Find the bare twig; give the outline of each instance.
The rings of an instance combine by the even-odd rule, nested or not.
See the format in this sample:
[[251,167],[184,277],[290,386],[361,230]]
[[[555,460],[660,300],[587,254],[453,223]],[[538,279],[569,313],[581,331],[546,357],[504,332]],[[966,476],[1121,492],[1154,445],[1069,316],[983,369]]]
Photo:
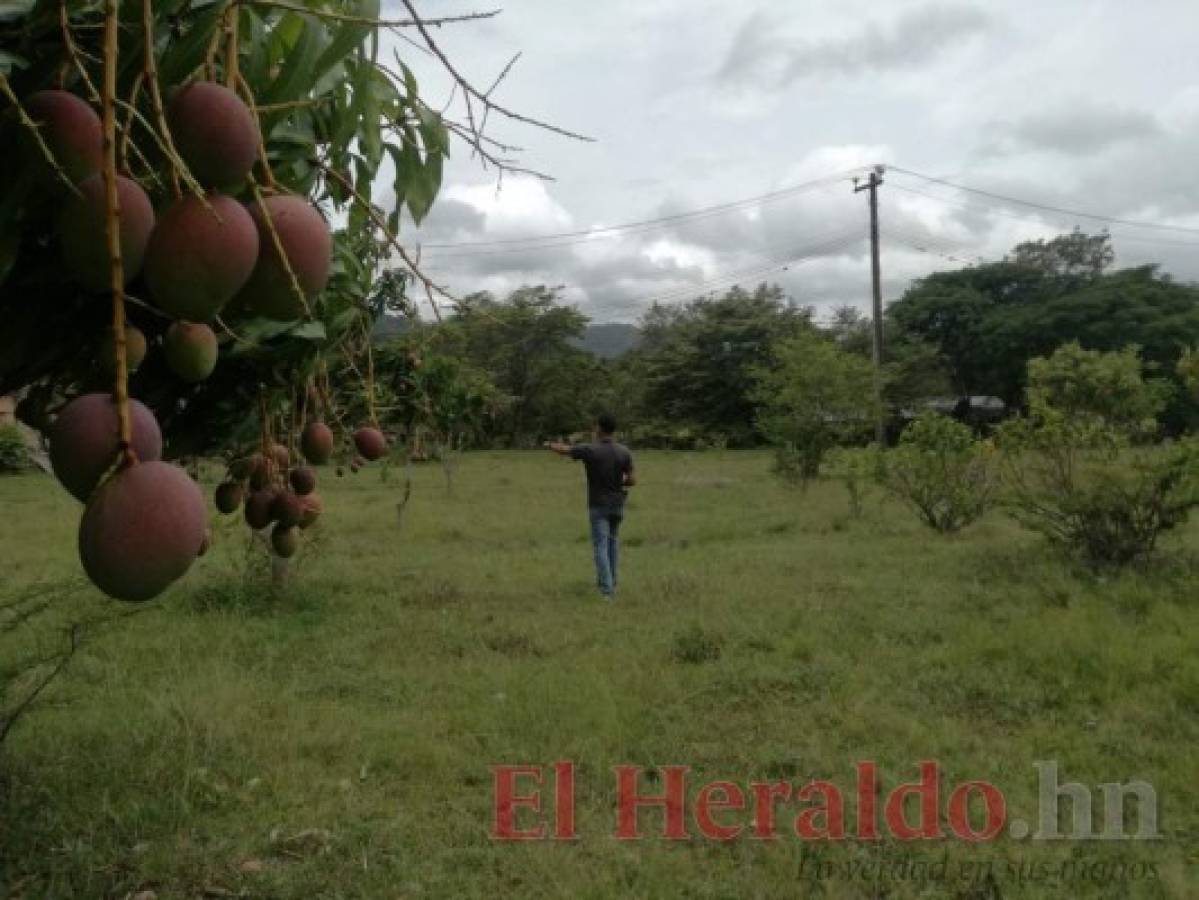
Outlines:
[[167,314],[161,310],[147,302],[129,294],[127,291],[125,297],[126,304],[131,303],[167,321],[174,321],[174,317]]
[[[160,150],[165,156],[172,160],[178,171],[179,176],[192,194],[196,196],[208,211],[220,222],[220,217],[210,203],[204,189],[190,172],[185,163],[172,146],[167,143],[167,139],[160,135],[142,113],[131,106],[125,100],[116,99],[115,104],[127,109],[153,139]],[[132,146],[136,149],[137,145],[133,142]]]
[[4,742],[12,728],[27,709],[60,673],[74,655],[78,647],[78,625],[73,625],[69,631],[69,644],[68,649],[58,656],[57,663],[3,720],[0,724],[0,745]]
[[400,243],[374,205],[364,198],[348,180],[333,168],[318,160],[312,160],[312,163],[322,169],[327,177],[331,177],[350,193],[386,237],[390,245],[401,258],[411,273],[423,283],[429,295],[434,313],[439,321],[441,317],[436,304],[432,299],[432,293],[437,293],[456,303],[456,298],[443,287],[437,284],[421,270],[418,264]]
[[[121,138],[118,151],[118,167],[123,172],[129,173],[128,160],[128,151],[130,143],[133,119],[133,115],[130,111],[121,130]],[[136,104],[143,84],[144,74],[139,72],[135,79],[127,102],[131,110],[136,108]]]
[[152,108],[163,142],[169,149],[167,158],[174,197],[179,198],[182,194],[179,183],[179,172],[176,162],[178,155],[175,149],[172,136],[166,120],[157,73],[154,42],[154,23],[152,9],[152,0],[143,0],[142,9],[142,18],[144,42],[143,63],[143,70],[141,74],[147,84]]
[[71,30],[66,0],[62,0],[59,7],[59,14],[60,28],[65,48],[70,59],[88,90],[89,98],[94,102],[99,102],[100,98],[99,92],[89,75],[80,57],[81,52],[75,42]]
[[261,212],[271,237],[272,243],[288,277],[292,290],[300,301],[306,318],[310,320],[313,318],[311,309],[286,252],[257,182],[252,175],[248,180],[257,205]]
[[276,182],[268,160],[264,134],[259,113],[260,108],[256,104],[253,92],[247,81],[240,73],[236,73],[236,84],[253,116],[255,124],[258,147],[259,162],[263,173],[265,185],[268,190],[275,190]]
[[255,104],[252,109],[257,113],[262,113],[280,111],[298,108],[305,108],[315,106],[323,103],[335,101],[335,97],[330,95],[308,98],[265,104]]
[[[489,99],[490,97],[509,73],[522,54],[519,50],[508,62],[501,71],[491,86],[483,95],[485,99]],[[488,115],[490,111],[490,107],[486,107],[480,123],[480,133],[485,131]]]
[[0,632],[6,633],[14,631],[27,621],[50,607],[52,601],[27,596],[4,606],[5,618],[0,623]]
[[19,121],[33,136],[40,151],[59,179],[76,195],[80,194],[79,190],[61,167],[40,133],[40,128],[30,117],[13,91],[7,77],[0,72],[0,92],[16,109]]
[[[86,89],[89,101],[96,105],[100,105],[102,101],[99,91],[89,75],[81,57],[86,56],[78,47],[73,38],[66,4],[64,0],[59,5],[59,19],[60,29],[69,62],[75,69]],[[130,146],[138,160],[146,170],[151,181],[157,185],[161,183],[152,166],[136,142],[131,142]],[[148,125],[133,106],[128,106],[130,116],[138,119],[149,129]]]
[[[387,29],[418,27],[422,23],[416,19],[398,19],[390,20],[350,15],[306,6],[281,0],[237,0],[237,2],[250,5],[280,8],[331,20],[360,24]],[[438,27],[445,25],[493,18],[501,13],[502,9],[491,10],[422,20],[425,26]]]
[[259,346],[254,342],[249,340],[239,335],[229,327],[227,323],[218,315],[215,320],[219,327],[236,342],[248,346]]
[[[537,170],[517,165],[515,160],[497,155],[523,151],[524,148],[499,141],[483,133],[482,126],[476,124],[473,117],[474,111],[469,96],[464,96],[464,105],[468,118],[466,124],[445,117],[444,110],[435,110],[426,102],[417,98],[416,102],[439,117],[443,125],[452,133],[470,146],[474,155],[478,156],[484,164],[493,166],[501,176],[505,173],[523,174],[545,181],[553,181],[553,177]],[[404,122],[398,119],[390,122],[390,129],[401,142],[413,143],[402,127]],[[399,74],[384,64],[376,61],[374,65],[398,83],[403,80]],[[451,87],[451,100],[458,88],[456,81]],[[395,53],[395,59],[399,62],[399,56]]]
[[417,12],[412,0],[400,0],[408,12],[427,47],[438,59],[448,74],[457,82],[467,99],[468,117],[473,123],[474,119],[468,99],[473,98],[480,102],[486,110],[490,110],[515,121],[575,139],[590,142],[594,139],[585,135],[527,116],[515,112],[497,103],[486,94],[480,91],[460,73],[433,39],[424,20]]

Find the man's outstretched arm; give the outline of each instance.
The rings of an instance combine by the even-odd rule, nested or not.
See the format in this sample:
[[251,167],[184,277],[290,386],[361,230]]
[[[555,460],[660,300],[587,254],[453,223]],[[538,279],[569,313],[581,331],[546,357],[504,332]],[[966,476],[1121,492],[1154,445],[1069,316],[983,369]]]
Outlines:
[[571,445],[567,443],[556,441],[544,442],[543,446],[552,451],[560,455],[569,456],[571,452]]

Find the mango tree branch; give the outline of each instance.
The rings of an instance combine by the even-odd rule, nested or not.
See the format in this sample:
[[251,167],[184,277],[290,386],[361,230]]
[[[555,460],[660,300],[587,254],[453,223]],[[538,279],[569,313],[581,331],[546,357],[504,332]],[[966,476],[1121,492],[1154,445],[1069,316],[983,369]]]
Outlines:
[[236,77],[237,88],[241,93],[254,119],[258,143],[258,154],[261,168],[263,172],[265,186],[270,190],[274,190],[276,186],[275,179],[269,163],[261,121],[259,114],[261,108],[257,106],[253,92],[249,84],[241,74],[237,72]]
[[232,3],[226,8],[225,17],[225,36],[226,40],[225,61],[225,83],[227,87],[234,88],[239,78],[238,39],[238,31],[240,12],[237,3]]
[[116,81],[118,57],[119,0],[105,0],[105,18],[102,93],[103,163],[102,172],[105,185],[105,227],[110,270],[110,283],[112,295],[112,323],[115,352],[115,374],[114,395],[118,416],[121,454],[125,465],[136,463],[137,458],[132,446],[132,430],[127,382],[128,376],[123,260],[121,254],[120,213],[116,164]]
[[143,64],[142,76],[147,84],[151,105],[158,129],[162,136],[162,141],[168,150],[166,154],[174,196],[178,199],[182,194],[179,182],[179,169],[176,163],[178,157],[166,119],[161,94],[156,65],[152,0],[143,0],[142,9],[142,20],[144,41]]

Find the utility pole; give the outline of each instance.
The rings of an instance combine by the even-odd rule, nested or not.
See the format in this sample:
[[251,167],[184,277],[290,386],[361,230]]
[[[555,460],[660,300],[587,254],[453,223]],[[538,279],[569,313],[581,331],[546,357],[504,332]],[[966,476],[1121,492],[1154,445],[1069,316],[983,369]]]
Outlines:
[[872,311],[873,327],[872,357],[874,368],[874,387],[877,410],[876,425],[876,440],[880,448],[885,446],[885,416],[882,394],[883,335],[880,262],[880,250],[877,189],[883,184],[884,167],[878,164],[870,173],[866,183],[859,185],[856,177],[854,192],[869,191],[871,253],[873,299]]

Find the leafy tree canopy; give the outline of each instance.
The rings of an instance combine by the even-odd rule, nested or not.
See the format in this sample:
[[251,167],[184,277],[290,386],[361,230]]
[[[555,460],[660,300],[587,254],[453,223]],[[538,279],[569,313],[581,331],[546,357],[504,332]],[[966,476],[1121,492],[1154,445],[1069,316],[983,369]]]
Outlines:
[[[1108,271],[1113,258],[1108,234],[1089,236],[1077,232],[1051,240],[1022,244],[1005,261],[934,274],[915,282],[888,310],[888,317],[900,337],[927,342],[940,351],[957,394],[996,394],[1012,405],[1021,404],[1028,362],[1074,340],[1090,350],[1115,350],[1137,344],[1147,365],[1173,371],[1185,347],[1199,342],[1199,287],[1178,283],[1152,266]],[[1176,403],[1165,419],[1177,426],[1187,413]]]
[[642,319],[642,345],[632,356],[643,385],[643,405],[646,416],[692,424],[703,429],[724,434],[740,444],[754,439],[756,406],[751,397],[755,384],[754,370],[767,362],[774,343],[813,330],[811,311],[788,301],[779,287],[762,284],[750,292],[736,286],[721,296],[703,297],[681,306],[654,305]]

